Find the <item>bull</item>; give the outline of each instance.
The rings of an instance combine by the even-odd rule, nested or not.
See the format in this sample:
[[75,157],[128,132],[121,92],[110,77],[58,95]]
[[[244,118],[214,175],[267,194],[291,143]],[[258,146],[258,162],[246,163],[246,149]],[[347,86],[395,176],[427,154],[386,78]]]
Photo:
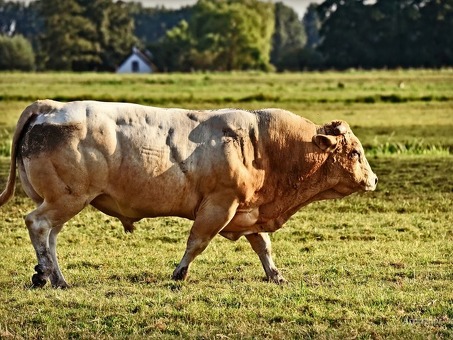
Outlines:
[[286,282],[273,261],[269,233],[280,229],[289,218],[304,206],[314,201],[341,198],[356,192],[375,190],[377,179],[365,157],[363,147],[346,122],[333,121],[324,125],[317,125],[306,119],[281,109],[268,109],[249,111],[235,109],[203,110],[166,109],[133,104],[86,101],[63,103],[43,99],[28,106],[19,118],[12,142],[11,163],[6,188],[0,195],[0,206],[6,203],[14,194],[17,167],[23,190],[38,206],[24,218],[38,261],[32,280],[33,287],[43,287],[49,278],[53,287],[66,288],[68,285],[58,265],[56,250],[57,236],[65,223],[89,205],[108,215],[118,218],[126,231],[132,231],[135,223],[141,219],[165,216],[176,216],[193,220],[184,255],[171,276],[176,280],[186,280],[191,262],[206,248],[213,237],[219,234],[231,240],[245,236],[260,259],[268,280],[278,283]]

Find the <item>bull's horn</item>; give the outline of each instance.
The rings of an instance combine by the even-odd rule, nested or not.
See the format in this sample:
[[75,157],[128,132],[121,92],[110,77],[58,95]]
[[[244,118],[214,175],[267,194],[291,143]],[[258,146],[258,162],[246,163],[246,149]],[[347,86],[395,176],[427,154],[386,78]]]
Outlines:
[[335,136],[342,135],[346,134],[347,130],[345,126],[341,124],[337,126],[335,126],[333,131]]

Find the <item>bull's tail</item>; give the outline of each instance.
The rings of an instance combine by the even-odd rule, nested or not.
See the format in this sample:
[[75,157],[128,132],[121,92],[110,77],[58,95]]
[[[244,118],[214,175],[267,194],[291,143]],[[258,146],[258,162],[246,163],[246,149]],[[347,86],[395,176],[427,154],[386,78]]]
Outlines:
[[19,144],[23,134],[26,130],[26,126],[29,125],[31,120],[42,112],[48,111],[51,107],[52,101],[39,101],[35,102],[26,108],[22,113],[18,121],[15,132],[13,137],[11,149],[11,161],[9,174],[7,182],[6,187],[0,195],[0,206],[4,205],[7,202],[11,199],[14,194],[15,189],[16,175],[16,169]]

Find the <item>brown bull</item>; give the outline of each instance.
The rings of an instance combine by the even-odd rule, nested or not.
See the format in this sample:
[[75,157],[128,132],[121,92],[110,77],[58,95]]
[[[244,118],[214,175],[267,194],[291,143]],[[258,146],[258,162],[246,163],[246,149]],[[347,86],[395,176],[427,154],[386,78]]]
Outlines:
[[185,254],[173,274],[173,279],[182,280],[186,278],[191,262],[205,249],[212,238],[218,234],[232,240],[245,236],[259,257],[269,280],[279,283],[285,281],[271,258],[271,244],[267,233],[278,229],[302,207],[314,201],[344,197],[355,192],[375,190],[377,179],[366,159],[361,144],[344,121],[336,121],[320,126],[284,110],[274,109],[247,111],[232,109],[201,111],[147,107],[133,104],[86,101],[66,103],[45,100],[36,102],[26,108],[19,119],[13,139],[10,171],[6,189],[0,196],[0,206],[8,201],[14,192],[17,165],[22,186],[27,195],[37,204],[37,208],[26,216],[25,220],[38,261],[32,280],[34,287],[44,286],[48,277],[54,287],[68,287],[59,268],[56,253],[56,238],[65,223],[89,204],[107,214],[119,218],[126,231],[132,231],[134,222],[146,217],[177,216],[193,220]]

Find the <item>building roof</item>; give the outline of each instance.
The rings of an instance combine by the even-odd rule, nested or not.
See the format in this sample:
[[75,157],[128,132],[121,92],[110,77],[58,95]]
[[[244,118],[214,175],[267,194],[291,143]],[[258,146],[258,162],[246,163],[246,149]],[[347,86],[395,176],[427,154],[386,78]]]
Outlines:
[[156,65],[152,62],[151,57],[152,59],[152,53],[148,51],[144,52],[141,51],[141,50],[134,46],[133,48],[132,46],[132,51],[119,65],[118,69],[133,55],[135,55],[143,62],[150,67],[153,71],[154,73],[157,69]]

